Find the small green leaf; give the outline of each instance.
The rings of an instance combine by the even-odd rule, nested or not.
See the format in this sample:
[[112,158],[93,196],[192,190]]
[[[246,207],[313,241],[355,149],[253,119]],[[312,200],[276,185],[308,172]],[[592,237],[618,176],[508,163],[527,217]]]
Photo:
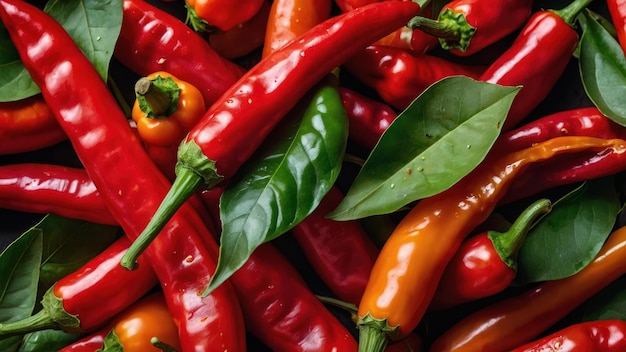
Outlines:
[[[0,255],[0,299],[0,323],[6,323],[25,319],[31,315],[36,303],[36,296],[42,252],[42,242],[41,230],[34,226],[11,243]],[[15,351],[22,339],[20,335],[0,339],[0,351]]]
[[442,80],[431,86],[394,120],[371,153],[339,206],[328,216],[336,220],[348,220],[390,213],[412,202],[444,191],[470,172],[482,161],[498,136],[512,102],[520,87],[506,87],[484,82],[461,76],[453,76]]
[[220,199],[220,213],[223,227],[221,238],[220,254],[216,271],[205,294],[209,292],[223,282],[246,262],[250,255],[258,246],[279,236],[294,226],[312,212],[334,183],[340,171],[347,140],[347,116],[337,89],[334,85],[323,84],[309,98],[302,101],[306,109],[295,108],[276,132],[270,135],[258,154],[251,159],[231,182]]
[[579,47],[579,69],[584,89],[592,102],[601,112],[614,121],[622,125],[626,126],[626,86],[626,58],[622,49],[617,41],[599,22],[595,20],[589,12],[585,10],[578,18],[583,30]]
[[[122,0],[50,0],[44,10],[56,19],[72,37],[82,51],[93,64],[105,81],[107,77],[110,60],[113,54],[114,48],[121,29],[122,15]],[[40,89],[34,82],[19,58],[14,55],[16,48],[12,45],[4,45],[6,41],[10,39],[4,27],[0,27],[0,41],[3,45],[0,51],[0,73],[0,102],[15,101],[40,93]]]
[[582,320],[587,321],[615,319],[626,320],[626,277],[621,277],[603,289],[586,302]]
[[555,203],[552,212],[544,218],[531,230],[519,251],[518,260],[518,281],[525,283],[559,279],[573,275],[582,269],[592,261],[613,229],[620,208],[620,204],[612,177],[588,181],[584,185]]
[[30,352],[53,351],[57,351],[78,340],[81,336],[81,334],[75,333],[70,333],[59,330],[43,330],[31,333],[25,335],[22,343],[18,351],[19,352]]

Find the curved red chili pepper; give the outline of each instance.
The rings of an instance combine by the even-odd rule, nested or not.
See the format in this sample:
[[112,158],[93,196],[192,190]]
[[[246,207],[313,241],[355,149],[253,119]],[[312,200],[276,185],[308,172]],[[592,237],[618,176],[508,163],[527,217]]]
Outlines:
[[606,0],[609,15],[616,30],[617,38],[620,45],[626,55],[626,5],[623,1],[619,0]]
[[[108,208],[120,224],[129,238],[134,239],[155,211],[170,185],[148,156],[132,131],[125,116],[116,106],[115,100],[93,66],[62,27],[51,17],[38,8],[23,1],[1,0],[0,5],[0,16],[15,45],[26,68],[40,88],[45,99],[72,143],[73,148],[105,200]],[[179,328],[183,350],[200,350],[217,346],[234,351],[245,350],[245,330],[241,311],[231,284],[224,285],[204,299],[200,296],[216,267],[219,246],[207,247],[203,239],[212,237],[196,212],[187,203],[165,227],[160,238],[145,254],[161,283],[172,314]]]
[[481,0],[454,0],[443,5],[436,21],[420,16],[416,17],[409,22],[409,27],[419,29],[439,38],[439,42],[443,48],[458,56],[467,56],[477,53],[523,26],[530,16],[533,4],[533,0],[501,0],[497,2]]
[[510,352],[546,352],[551,351],[568,352],[585,351],[608,352],[618,352],[626,350],[626,321],[609,319],[611,320],[600,320],[577,323],[573,324],[548,335],[542,338],[519,347],[515,348]]
[[143,0],[124,0],[122,28],[115,47],[114,56],[126,67],[138,74],[144,76],[157,71],[166,71],[180,79],[189,83],[201,90],[207,106],[211,105],[233,84],[243,75],[244,69],[217,54],[210,46],[207,41],[188,27],[181,20]]
[[67,139],[67,137],[57,122],[54,116],[40,94],[35,96],[14,102],[4,102],[0,103],[0,155],[27,152],[36,150],[51,146]]
[[101,253],[92,259],[75,272],[64,277],[55,283],[44,295],[42,301],[43,309],[34,315],[24,320],[0,325],[0,336],[19,334],[52,328],[72,332],[90,332],[100,328],[114,316],[136,301],[158,284],[157,278],[149,265],[142,257],[142,267],[135,271],[128,271],[118,266],[118,261],[130,245],[130,241],[122,236]]
[[355,78],[376,91],[383,101],[400,110],[404,109],[419,95],[427,88],[438,80],[455,75],[462,75],[477,79],[483,72],[486,67],[461,64],[428,54],[412,54],[405,50],[397,48],[373,45],[362,50],[343,65]]
[[58,352],[92,352],[97,351],[103,346],[104,340],[106,336],[110,330],[109,326],[101,329],[59,350]]
[[413,2],[395,1],[386,1],[367,6],[333,17],[311,29],[258,63],[224,94],[222,100],[212,105],[205,115],[179,147],[177,177],[162,205],[123,259],[123,266],[132,267],[133,259],[142,252],[184,200],[201,188],[214,187],[231,177],[235,172],[256,149],[272,129],[310,88],[331,71],[350,57],[360,48],[401,26],[419,11],[419,5]]
[[506,232],[501,233],[490,231],[483,232],[472,236],[464,241],[446,267],[429,306],[429,310],[442,310],[451,308],[464,303],[494,295],[509,287],[517,275],[517,253],[524,240],[527,233],[537,218],[551,210],[551,202],[546,199],[540,199],[525,209]]
[[626,269],[623,260],[626,249],[626,227],[621,227],[611,234],[594,260],[579,272],[567,278],[543,282],[520,294],[506,298],[489,305],[470,314],[456,323],[435,340],[429,351],[436,352],[442,351],[451,352],[490,350],[488,351],[509,351],[535,338],[603,288],[624,274]]
[[509,111],[503,127],[503,131],[510,130],[519,124],[546,96],[561,76],[570,60],[578,43],[578,35],[572,24],[576,16],[591,0],[577,0],[561,10],[544,10],[533,13],[530,18],[509,48],[488,67],[478,79],[486,82],[508,86],[523,86],[516,96]]
[[340,87],[339,91],[349,119],[349,137],[352,141],[361,146],[370,149],[374,147],[384,132],[397,116],[396,111],[385,103],[369,98],[357,92],[344,87]]

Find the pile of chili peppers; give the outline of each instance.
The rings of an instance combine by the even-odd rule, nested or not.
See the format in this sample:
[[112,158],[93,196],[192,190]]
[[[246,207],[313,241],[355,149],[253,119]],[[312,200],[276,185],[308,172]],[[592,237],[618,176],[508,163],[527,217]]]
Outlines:
[[[13,319],[6,314],[19,307],[9,293],[0,295],[0,348],[9,350],[112,351],[491,351],[622,351],[626,345],[626,310],[589,318],[595,300],[625,287],[612,288],[625,274],[626,225],[619,215],[591,260],[565,277],[528,282],[518,276],[518,255],[529,233],[560,206],[559,199],[579,186],[604,177],[616,183],[615,195],[623,203],[626,162],[626,127],[594,106],[580,80],[576,48],[583,34],[576,17],[587,11],[606,27],[626,53],[626,7],[616,0],[525,1],[450,0],[445,2],[354,0],[157,1],[121,0],[121,27],[112,52],[108,79],[104,81],[62,24],[46,13],[45,4],[18,0],[0,0],[0,19],[7,35],[0,38],[0,58],[15,54],[41,92],[16,101],[0,101],[0,231],[3,249],[38,220],[55,216],[118,229],[118,234],[104,249],[77,265],[71,255],[64,264],[77,266],[50,283],[34,282],[34,293],[40,301],[29,313]],[[431,85],[454,75],[492,84],[519,87],[494,146],[471,172],[442,192],[417,200],[392,213],[347,220],[326,217],[343,201],[364,162],[389,128]],[[279,237],[252,249],[246,262],[212,290],[206,290],[219,263],[222,229],[221,198],[254,156],[269,143],[275,130],[299,115],[310,118],[347,117],[348,124],[336,123],[346,137],[343,169],[313,210]],[[15,277],[0,277],[0,291],[7,291]],[[11,266],[9,254],[0,253],[0,266]]]

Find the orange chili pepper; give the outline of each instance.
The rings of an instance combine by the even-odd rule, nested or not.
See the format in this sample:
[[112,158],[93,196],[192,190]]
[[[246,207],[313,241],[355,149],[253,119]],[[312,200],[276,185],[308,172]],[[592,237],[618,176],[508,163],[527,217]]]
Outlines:
[[568,137],[554,138],[527,148],[506,154],[491,153],[476,169],[449,189],[434,196],[421,200],[400,222],[383,247],[372,271],[358,311],[360,334],[360,345],[364,351],[382,351],[390,338],[397,339],[407,335],[417,326],[430,303],[445,268],[467,235],[489,216],[515,177],[533,163],[548,161],[558,155],[591,150],[602,150],[614,152],[626,163],[626,141],[619,139],[602,139],[587,137]]
[[474,312],[454,325],[435,341],[430,351],[490,351],[494,352],[511,350],[534,339],[585,301],[625,273],[626,267],[624,260],[626,253],[626,227],[621,227],[611,234],[594,260],[579,272],[566,278],[544,282],[521,294],[507,298]]

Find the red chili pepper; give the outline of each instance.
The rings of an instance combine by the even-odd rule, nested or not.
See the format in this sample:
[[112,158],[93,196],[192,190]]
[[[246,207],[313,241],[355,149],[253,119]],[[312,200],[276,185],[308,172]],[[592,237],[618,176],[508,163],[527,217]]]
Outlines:
[[572,26],[578,13],[594,0],[576,0],[561,10],[544,10],[533,13],[530,18],[509,48],[485,70],[479,79],[486,82],[508,86],[523,86],[516,96],[509,111],[503,127],[504,131],[514,128],[544,99],[566,68],[578,43],[578,34]]
[[551,210],[551,202],[546,199],[540,199],[525,209],[506,232],[500,233],[493,231],[482,232],[472,236],[463,242],[446,267],[429,306],[429,310],[442,310],[451,308],[464,303],[494,295],[509,287],[517,275],[517,253],[525,238],[528,231],[539,216],[543,215]]
[[199,189],[214,187],[232,176],[239,167],[256,149],[271,130],[308,90],[333,69],[349,58],[360,48],[401,26],[419,11],[419,5],[413,2],[395,1],[386,1],[359,8],[354,11],[331,18],[301,35],[297,41],[293,41],[265,58],[251,69],[214,104],[179,147],[177,177],[168,194],[138,240],[134,242],[123,261],[123,266],[130,267],[135,257],[140,254],[161,229],[182,202]]
[[36,96],[13,102],[6,102],[0,103],[0,155],[26,152],[38,150],[58,143],[67,139],[65,134],[56,121],[51,111],[40,94]]
[[462,75],[477,79],[484,71],[485,67],[461,64],[428,54],[412,54],[405,50],[391,47],[379,46],[372,45],[362,50],[345,63],[344,67],[358,80],[376,91],[383,101],[400,110],[404,109],[419,95],[427,88],[438,80],[455,75]]
[[385,103],[369,98],[357,92],[344,87],[340,87],[339,91],[349,119],[349,137],[352,141],[361,146],[370,149],[374,147],[384,132],[397,116],[396,111]]
[[93,333],[59,350],[58,352],[92,352],[96,351],[103,346],[104,340],[110,329],[108,326]]
[[115,58],[126,67],[138,74],[144,76],[159,71],[166,71],[200,89],[202,93],[207,106],[214,102],[232,85],[243,75],[244,69],[219,55],[210,46],[207,41],[188,27],[181,20],[143,0],[123,0],[123,18],[121,31],[117,41],[114,53]]
[[567,352],[586,351],[609,352],[617,352],[626,350],[626,322],[622,320],[600,320],[577,323],[573,324],[542,338],[519,347],[515,348],[510,352],[547,352],[552,351]]
[[396,339],[405,336],[417,326],[431,301],[445,268],[471,230],[486,219],[502,197],[513,180],[531,164],[550,160],[556,156],[590,150],[613,150],[622,157],[620,162],[624,163],[626,141],[618,139],[607,140],[588,137],[557,137],[525,149],[502,155],[496,153],[489,155],[477,168],[446,191],[418,202],[400,222],[383,247],[374,266],[359,308],[360,344],[369,351],[381,351],[389,338]]
[[141,268],[135,271],[128,271],[118,266],[118,261],[130,245],[130,241],[122,236],[101,253],[92,259],[75,272],[64,277],[54,284],[44,295],[42,301],[43,309],[31,317],[20,321],[0,325],[0,336],[21,334],[46,329],[59,329],[70,332],[90,332],[100,328],[116,315],[136,301],[159,283],[149,265],[141,258]]
[[370,272],[378,254],[378,250],[358,221],[337,221],[324,217],[338,205],[343,198],[341,191],[334,186],[328,192],[314,212],[309,215],[291,230],[292,234],[302,249],[308,261],[322,280],[338,298],[350,303],[358,304],[365,289]]
[[611,234],[594,260],[579,272],[567,278],[543,282],[523,293],[503,299],[472,313],[458,322],[437,338],[431,347],[432,352],[442,351],[451,352],[488,350],[493,351],[509,351],[535,338],[603,288],[626,272],[623,260],[626,249],[626,227],[622,227]]
[[[372,44],[374,45],[389,46],[409,50],[415,53],[424,54],[437,47],[439,44],[438,38],[423,31],[418,29],[413,29],[407,26],[405,26],[391,33],[385,37]],[[420,10],[420,16],[427,18],[431,17],[433,6],[431,1]]]
[[[62,27],[51,17],[38,8],[25,2],[14,0],[0,0],[0,16],[26,68],[40,88],[45,99],[70,140],[74,149],[109,208],[129,238],[134,239],[155,211],[170,185],[148,156],[132,131],[125,116],[116,106],[115,100],[93,66]],[[161,283],[172,314],[179,328],[183,350],[201,350],[218,346],[233,351],[245,350],[244,325],[239,305],[232,287],[227,283],[207,297],[200,297],[216,267],[218,248],[216,242],[209,248],[203,238],[211,238],[210,233],[190,204],[185,204],[163,230],[161,237],[145,254]],[[46,38],[55,45],[42,46],[41,38]]]
[[607,0],[606,2],[609,14],[609,15],[616,30],[617,39],[621,47],[626,55],[626,5],[623,1],[617,0]]
[[458,56],[468,56],[476,53],[512,33],[524,25],[532,12],[533,0],[501,0],[496,2],[481,0],[453,0],[443,6],[436,21],[426,17],[419,16],[412,19],[409,23],[409,27],[419,29],[438,38],[442,48]]
[[267,26],[262,55],[263,58],[283,47],[288,43],[297,37],[330,17],[332,0],[274,0],[272,5]]
[[234,0],[186,0],[187,16],[187,21],[195,31],[211,32],[220,31],[224,32],[230,30],[236,26],[244,23],[249,20],[256,14],[262,6],[265,0],[247,0],[243,2]]
[[249,20],[225,32],[219,33],[213,33],[208,36],[208,41],[211,47],[219,54],[228,59],[233,59],[242,57],[251,53],[262,46],[264,42],[267,24],[272,4],[268,1],[264,1],[258,13]]

